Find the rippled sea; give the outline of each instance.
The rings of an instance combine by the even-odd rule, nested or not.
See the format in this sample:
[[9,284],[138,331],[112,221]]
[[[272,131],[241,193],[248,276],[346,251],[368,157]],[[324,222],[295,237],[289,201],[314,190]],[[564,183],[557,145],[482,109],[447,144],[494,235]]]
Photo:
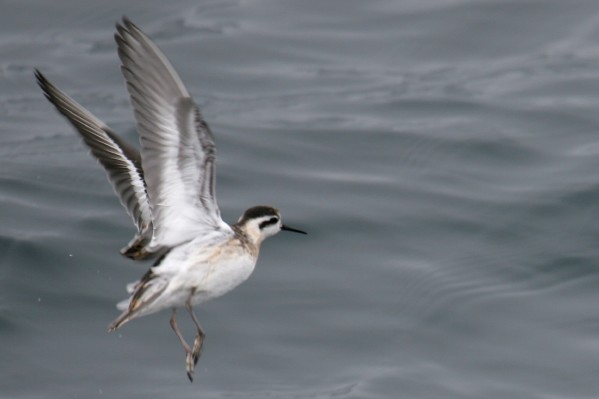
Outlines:
[[[599,3],[595,1],[529,0],[345,0],[80,1],[3,1],[0,19],[0,398],[65,398],[599,398]],[[255,274],[238,289],[197,309],[208,339],[192,385],[185,376],[183,351],[168,324],[168,311],[139,319],[110,335],[105,327],[119,313],[113,305],[125,297],[125,284],[141,276],[150,265],[131,262],[117,252],[134,234],[133,225],[115,197],[101,167],[89,155],[69,125],[44,98],[34,81],[33,68],[40,68],[50,79],[133,143],[138,139],[113,40],[114,23],[125,14],[156,40],[178,70],[211,125],[218,145],[218,198],[225,221],[234,222],[249,205],[270,204],[280,208],[287,223],[310,232],[308,236],[281,233],[265,242]],[[192,324],[180,316],[182,330],[191,335]]]

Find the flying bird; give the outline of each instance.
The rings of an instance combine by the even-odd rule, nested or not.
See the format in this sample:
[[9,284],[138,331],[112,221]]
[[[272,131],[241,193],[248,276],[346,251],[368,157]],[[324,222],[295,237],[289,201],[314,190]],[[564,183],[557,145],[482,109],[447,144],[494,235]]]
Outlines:
[[[133,108],[140,140],[140,151],[120,138],[113,130],[49,81],[38,69],[35,76],[46,97],[74,127],[94,156],[105,169],[115,192],[136,226],[137,232],[131,242],[120,251],[123,255],[135,260],[156,259],[148,271],[137,281],[126,286],[130,297],[116,305],[122,312],[109,326],[108,331],[114,331],[133,319],[167,309],[171,310],[170,325],[184,348],[187,377],[192,381],[194,369],[201,355],[205,334],[193,310],[194,306],[228,292],[246,280],[254,270],[262,241],[282,230],[305,234],[306,232],[283,225],[279,210],[270,206],[255,206],[246,210],[235,224],[229,225],[222,220],[215,193],[215,144],[211,130],[172,65],[155,43],[125,16],[121,23],[117,23],[115,36],[123,75]],[[195,326],[195,339],[190,346],[177,327],[176,315],[179,308],[185,308]]]

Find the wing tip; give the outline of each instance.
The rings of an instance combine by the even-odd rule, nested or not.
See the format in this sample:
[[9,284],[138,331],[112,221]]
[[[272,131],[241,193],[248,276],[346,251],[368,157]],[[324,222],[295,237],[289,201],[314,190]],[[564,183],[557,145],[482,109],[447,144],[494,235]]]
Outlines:
[[115,40],[119,48],[126,42],[125,36],[131,34],[130,31],[131,27],[134,25],[129,18],[125,15],[121,16],[121,20],[116,22],[115,27],[117,31],[114,35]]
[[134,23],[124,14],[119,22],[118,20],[115,25],[117,32],[115,36],[122,40],[125,40],[125,35],[143,34],[140,28]]
[[117,29],[118,30],[127,29],[131,27],[134,27],[135,25],[130,19],[127,15],[122,15],[120,21],[117,21],[115,25]]
[[34,68],[34,75],[38,81],[38,82],[41,81],[46,80],[44,76],[38,68]]
[[57,107],[58,107],[57,98],[57,93],[59,91],[46,77],[38,68],[34,68],[34,75],[36,79],[38,86],[42,89],[43,93],[47,100]]
[[38,68],[34,68],[34,75],[36,79],[38,85],[46,92],[46,88],[50,86],[51,85],[47,78],[45,76]]

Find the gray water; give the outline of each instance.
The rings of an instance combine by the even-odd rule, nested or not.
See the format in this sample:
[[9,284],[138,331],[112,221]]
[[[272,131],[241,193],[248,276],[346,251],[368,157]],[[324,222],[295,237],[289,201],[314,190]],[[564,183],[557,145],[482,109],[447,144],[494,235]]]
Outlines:
[[[599,5],[597,1],[528,0],[234,1],[2,1],[0,18],[0,398],[599,398]],[[134,227],[115,197],[100,166],[94,162],[67,123],[43,97],[32,76],[34,66],[132,142],[137,136],[113,41],[114,24],[124,13],[143,28],[169,56],[210,123],[218,144],[218,198],[225,221],[234,222],[246,207],[262,203],[279,206],[287,223],[310,232],[308,236],[281,233],[265,242],[255,274],[238,289],[197,309],[208,339],[192,385],[186,380],[183,351],[168,324],[168,311],[139,319],[110,335],[105,328],[118,313],[113,304],[125,297],[124,285],[142,275],[149,265],[132,263],[117,252],[133,235]],[[181,315],[182,328],[191,339],[192,325]]]

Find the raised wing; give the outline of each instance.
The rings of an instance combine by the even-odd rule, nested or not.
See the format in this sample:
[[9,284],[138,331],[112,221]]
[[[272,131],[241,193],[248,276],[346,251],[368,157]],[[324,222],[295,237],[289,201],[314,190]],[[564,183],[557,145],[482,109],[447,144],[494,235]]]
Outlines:
[[174,246],[203,234],[221,229],[231,230],[221,219],[215,195],[215,144],[210,130],[173,67],[156,45],[133,23],[124,17],[122,24],[117,24],[116,40],[124,74],[134,110],[141,142],[141,157],[153,221],[154,233],[152,246]]
[[101,163],[106,170],[111,183],[122,204],[132,218],[137,228],[138,233],[132,242],[121,251],[124,255],[135,258],[140,258],[132,253],[132,248],[142,248],[150,241],[152,234],[152,219],[141,166],[141,157],[137,150],[129,145],[120,138],[110,128],[79,104],[47,80],[43,74],[36,69],[35,74],[39,85],[47,98],[56,108],[75,128],[91,151],[92,155]]

